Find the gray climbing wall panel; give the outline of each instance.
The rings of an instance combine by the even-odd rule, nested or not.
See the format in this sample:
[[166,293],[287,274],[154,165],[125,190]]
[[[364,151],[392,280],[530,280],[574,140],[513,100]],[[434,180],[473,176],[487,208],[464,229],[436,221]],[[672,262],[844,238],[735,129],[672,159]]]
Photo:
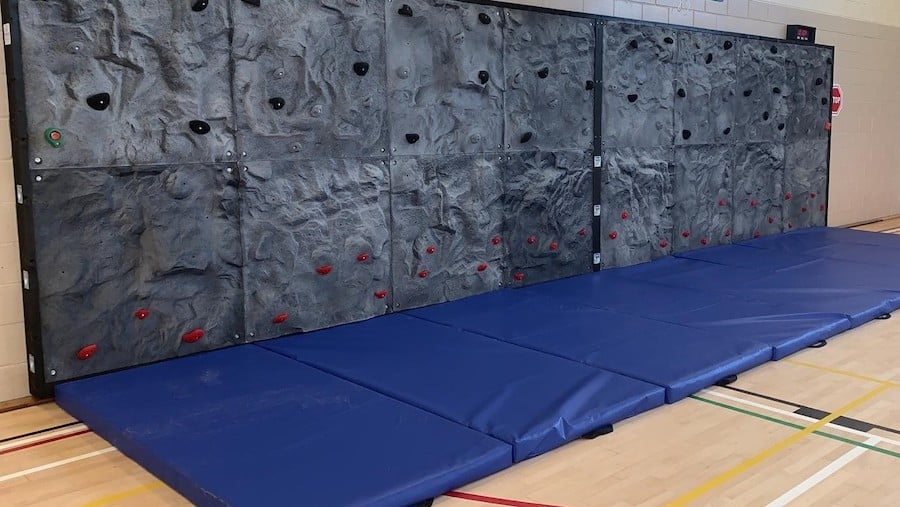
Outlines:
[[675,144],[680,145],[715,144],[726,143],[738,137],[738,133],[734,132],[736,96],[735,91],[738,62],[740,40],[732,36],[716,35],[698,32],[680,32],[678,36],[677,62],[675,74],[674,119]]
[[502,280],[506,248],[502,235],[503,216],[503,182],[499,157],[461,156],[450,157],[400,157],[391,162],[391,202],[393,225],[392,235],[393,261],[394,309],[405,309],[443,302],[498,289]]
[[824,226],[826,221],[827,193],[828,140],[800,140],[787,144],[785,149],[784,206],[783,224],[786,230],[815,226]]
[[[43,171],[35,172],[34,209],[36,223],[37,265],[39,271],[45,363],[49,379],[60,380],[215,348],[242,340],[243,322],[238,187],[233,175],[211,165],[191,165],[129,171],[110,169]],[[77,361],[77,355],[90,356],[91,361]]]
[[675,205],[673,215],[674,241],[674,251],[679,252],[700,248],[730,243],[732,239],[732,204],[731,180],[733,169],[733,151],[728,145],[705,145],[703,146],[683,146],[675,149],[674,199]]
[[784,158],[784,145],[774,143],[750,143],[734,146],[734,182],[732,202],[734,216],[733,241],[739,241],[781,232],[783,220],[782,206],[783,202]]
[[776,142],[781,143],[785,142],[786,122],[789,117],[789,95],[793,89],[788,78],[788,66],[789,54],[793,49],[789,44],[766,41],[746,40],[740,44],[740,59],[737,79],[734,118],[737,143],[758,142]]
[[301,162],[285,161],[248,163],[242,205],[241,225],[244,249],[244,272],[248,337],[253,341],[301,331],[307,331],[363,319],[386,313],[391,296],[390,281],[389,181],[386,160],[344,158]]
[[828,132],[822,127],[830,118],[831,91],[833,76],[833,53],[820,48],[799,46],[791,49],[792,58],[788,62],[788,71],[792,84],[791,116],[788,121],[790,140],[813,139],[828,140]]

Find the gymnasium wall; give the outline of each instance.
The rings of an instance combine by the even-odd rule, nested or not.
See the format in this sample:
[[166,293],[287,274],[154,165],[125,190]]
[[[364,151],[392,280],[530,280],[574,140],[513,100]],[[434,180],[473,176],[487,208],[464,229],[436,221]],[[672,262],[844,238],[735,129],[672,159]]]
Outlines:
[[[24,378],[24,365],[16,357],[21,357],[22,347],[18,344],[21,344],[21,323],[12,322],[10,327],[14,330],[10,333],[11,339],[7,341],[12,345],[12,352],[5,356],[10,358],[8,368],[0,369],[0,373],[9,371],[7,374],[10,379],[10,382],[2,382],[0,385],[6,386],[10,386],[9,392],[4,396],[8,397],[12,397],[20,394],[24,394],[24,389],[25,385]],[[527,180],[529,176],[535,174],[539,174],[540,168],[544,167],[548,164],[552,164],[558,167],[562,164],[562,167],[569,163],[565,157],[561,159],[555,157],[551,160],[522,160],[523,164],[519,167],[533,167],[531,174],[527,172],[519,176]],[[627,8],[631,11],[609,12],[609,14],[623,15],[628,17],[641,17],[644,15],[644,11],[640,9],[650,6],[648,5],[642,6],[625,2],[617,2],[619,8],[623,9]],[[11,302],[15,302],[19,300],[18,295],[18,267],[15,259],[11,259],[11,261],[3,265],[8,265],[15,268],[4,272],[12,271],[16,276],[12,277],[8,283],[11,293],[9,299]],[[152,192],[152,185],[148,186],[135,185],[137,186],[129,191],[136,193],[130,195],[144,195],[148,190]],[[262,174],[261,180],[265,180],[265,175],[272,169],[263,165],[261,168],[253,168],[257,175]],[[670,21],[676,23],[686,21],[685,13],[681,11],[673,10],[673,12],[677,11],[677,15],[683,17],[669,20],[655,19],[659,21]],[[367,184],[360,178],[360,186],[355,188],[348,189],[347,192],[353,192],[363,188],[370,188],[373,186]],[[381,198],[376,196],[380,196],[383,192],[377,191],[369,197],[367,198],[367,202],[374,203]],[[482,164],[474,171],[480,174],[488,173],[490,176],[491,169],[484,170],[487,166]],[[770,22],[765,30],[774,31],[774,26],[782,30],[782,25],[775,22]],[[18,310],[13,312],[12,319],[20,321],[21,317],[17,317],[21,312],[21,304],[19,304]],[[480,220],[484,220],[483,223],[487,224],[496,223],[496,218],[486,217],[488,218],[481,217]],[[657,10],[652,11],[648,10],[648,13],[651,18],[661,16],[661,11]],[[433,172],[430,168],[428,172],[439,176],[434,181],[440,182],[440,169],[434,169]],[[701,11],[696,11],[691,10],[689,12],[691,24],[693,24],[695,14],[700,14]],[[659,7],[666,13],[666,17],[668,18],[669,10],[666,6],[654,6],[651,7]],[[371,167],[370,166],[367,170],[367,174],[371,175],[379,172]],[[741,28],[736,26],[732,27],[726,27],[724,26],[720,29],[737,30]],[[781,33],[766,33],[762,29],[761,31],[764,35],[779,36]],[[568,6],[558,3],[554,3],[554,7],[566,8]],[[228,202],[223,193],[222,197],[219,197],[220,202]],[[13,210],[12,199],[10,199],[9,207],[11,212]],[[417,187],[421,188],[422,183],[413,182]],[[636,15],[634,9],[635,5],[639,8]],[[12,190],[10,187],[10,191],[4,195],[12,195]],[[0,351],[0,360],[4,357],[3,353]],[[436,213],[442,213],[446,210],[437,210]],[[444,290],[450,290],[452,294],[453,287],[450,287]],[[489,177],[486,188],[490,188]],[[430,132],[440,132],[440,129],[429,131]],[[834,208],[835,204],[832,199],[832,211]],[[528,260],[524,259],[522,264],[526,264]],[[415,193],[413,193],[412,199],[416,199]],[[10,232],[14,231],[14,227],[10,227]],[[436,123],[432,122],[427,125],[436,125]],[[504,140],[507,140],[507,136],[504,133]],[[371,216],[371,213],[366,213],[365,216]],[[728,18],[731,16],[720,16],[723,18]],[[484,247],[484,251],[488,251],[488,247]],[[451,174],[455,171],[445,171]],[[293,149],[288,145],[287,150]],[[510,178],[514,179],[515,175],[511,175]],[[842,115],[840,122],[845,118]],[[420,146],[424,146],[429,143],[424,143]],[[592,7],[596,10],[597,6],[596,5]],[[755,28],[759,28],[751,23],[750,23]],[[211,179],[209,183],[213,184],[214,183]],[[606,9],[602,5],[600,9]],[[414,165],[409,169],[415,169]],[[309,182],[309,184],[315,184],[315,182]],[[613,2],[603,2],[610,4]],[[718,19],[714,15],[713,19]],[[416,190],[421,194],[421,190]],[[486,207],[490,210],[490,205]],[[609,8],[613,9],[612,4]],[[700,21],[704,20],[701,16]],[[832,212],[832,217],[834,217],[833,210]],[[840,57],[838,60],[840,66]],[[291,196],[285,196],[286,199]],[[415,219],[410,221],[414,223]],[[278,224],[269,224],[273,226]],[[593,2],[584,2],[587,3],[595,3]],[[769,15],[767,11],[765,15]],[[752,30],[744,30],[748,32]],[[519,140],[521,140],[521,136],[519,136]],[[124,153],[128,153],[127,149]],[[489,225],[486,229],[490,229]],[[406,183],[401,181],[401,184]],[[14,238],[14,235],[9,236]],[[845,109],[845,116],[847,113]],[[582,7],[577,10],[581,10]],[[827,40],[822,42],[828,42]],[[533,171],[539,171],[536,173]],[[153,202],[151,198],[150,202]],[[510,140],[515,140],[514,138]],[[152,195],[152,193],[147,195]]]

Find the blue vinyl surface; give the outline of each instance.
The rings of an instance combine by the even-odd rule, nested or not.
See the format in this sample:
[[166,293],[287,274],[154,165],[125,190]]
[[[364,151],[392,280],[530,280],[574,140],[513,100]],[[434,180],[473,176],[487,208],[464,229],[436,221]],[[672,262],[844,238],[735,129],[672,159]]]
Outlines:
[[614,423],[663,404],[663,391],[660,387],[564,359],[405,315],[394,315],[355,324],[264,342],[260,346],[450,419],[512,444],[517,462],[543,453],[607,424]]
[[146,366],[56,386],[57,403],[198,506],[250,506],[273,505],[346,506],[407,505],[430,498],[512,465],[512,450],[509,444],[255,346],[243,346]]
[[847,243],[867,245],[900,249],[900,235],[878,233],[838,228],[825,228],[819,227],[799,230],[784,234],[768,236],[746,241],[739,244],[759,248],[767,248],[787,250],[791,250],[804,253],[816,248],[837,243]]

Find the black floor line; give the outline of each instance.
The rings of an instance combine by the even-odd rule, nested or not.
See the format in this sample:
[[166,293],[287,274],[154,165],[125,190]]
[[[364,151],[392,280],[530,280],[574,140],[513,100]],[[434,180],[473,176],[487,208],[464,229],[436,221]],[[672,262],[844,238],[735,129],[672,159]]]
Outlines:
[[76,421],[52,427],[34,431],[2,439],[0,439],[0,444],[11,441],[26,437],[33,436],[64,428],[73,426],[82,423],[79,421]]
[[[797,403],[758,393],[751,391],[730,386],[721,386],[727,389],[774,402],[795,407],[794,413],[805,416],[821,420],[829,415],[829,412],[802,405]],[[856,419],[840,416],[830,423],[833,424],[855,430],[864,432],[868,432],[873,429],[877,429],[895,434],[900,435],[900,430]]]

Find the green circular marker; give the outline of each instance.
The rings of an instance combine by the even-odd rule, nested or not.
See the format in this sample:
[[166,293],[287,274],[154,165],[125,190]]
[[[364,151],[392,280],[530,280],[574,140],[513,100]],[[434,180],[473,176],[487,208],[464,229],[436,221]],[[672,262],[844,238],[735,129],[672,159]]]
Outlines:
[[63,134],[59,129],[50,127],[52,128],[47,128],[44,132],[45,139],[52,147],[57,148],[61,147],[63,144]]

